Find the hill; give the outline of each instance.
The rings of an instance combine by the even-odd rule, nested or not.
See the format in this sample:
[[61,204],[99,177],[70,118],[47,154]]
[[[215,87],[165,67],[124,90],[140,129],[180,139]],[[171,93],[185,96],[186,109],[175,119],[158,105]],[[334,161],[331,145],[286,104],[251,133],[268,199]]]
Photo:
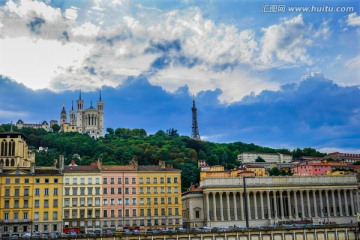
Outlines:
[[[133,157],[137,157],[140,165],[158,164],[158,160],[165,160],[167,164],[170,164],[182,170],[182,183],[184,189],[189,187],[191,183],[198,183],[199,179],[199,170],[197,167],[197,159],[206,160],[209,165],[223,165],[227,169],[231,169],[240,165],[237,159],[237,155],[242,152],[256,152],[277,153],[292,154],[295,158],[303,155],[312,156],[323,156],[324,154],[318,152],[314,149],[309,148],[292,150],[284,149],[276,149],[239,142],[229,143],[216,143],[205,141],[197,141],[187,136],[179,136],[176,129],[160,130],[155,134],[149,136],[144,129],[134,129],[120,128],[114,129],[108,128],[105,137],[95,140],[87,135],[76,133],[51,133],[41,129],[24,128],[20,129],[13,127],[13,130],[24,133],[28,139],[28,145],[37,150],[40,146],[47,149],[47,151],[36,151],[36,158],[37,165],[49,166],[53,163],[53,159],[57,159],[61,153],[65,156],[65,164],[69,164],[71,160],[75,159],[78,165],[87,165],[99,158],[103,159],[103,164],[108,165],[126,165]],[[6,131],[10,131],[10,125],[0,125],[0,132]],[[81,159],[76,159],[79,155]]]

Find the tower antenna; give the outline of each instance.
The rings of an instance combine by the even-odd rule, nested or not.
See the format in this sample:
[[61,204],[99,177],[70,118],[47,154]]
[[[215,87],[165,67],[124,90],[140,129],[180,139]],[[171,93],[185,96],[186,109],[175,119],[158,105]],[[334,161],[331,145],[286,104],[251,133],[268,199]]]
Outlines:
[[197,140],[201,140],[200,137],[198,126],[197,117],[197,110],[195,102],[195,98],[193,94],[193,98],[192,115],[192,136],[191,136],[192,138]]

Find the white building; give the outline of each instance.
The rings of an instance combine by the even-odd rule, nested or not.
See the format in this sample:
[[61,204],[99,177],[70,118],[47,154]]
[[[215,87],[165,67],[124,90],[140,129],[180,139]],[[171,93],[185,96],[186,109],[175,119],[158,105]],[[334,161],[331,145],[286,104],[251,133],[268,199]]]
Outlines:
[[266,161],[267,162],[274,162],[278,163],[291,162],[293,159],[291,155],[284,154],[278,153],[266,153],[248,152],[244,152],[238,155],[238,160],[242,162],[242,163],[253,162],[259,157]]

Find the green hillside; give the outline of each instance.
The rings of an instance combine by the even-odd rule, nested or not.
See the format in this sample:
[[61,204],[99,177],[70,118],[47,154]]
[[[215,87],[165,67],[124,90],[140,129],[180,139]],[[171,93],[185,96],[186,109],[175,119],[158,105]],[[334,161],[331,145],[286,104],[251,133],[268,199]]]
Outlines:
[[[28,144],[36,150],[41,146],[49,150],[36,153],[36,159],[37,165],[51,165],[54,159],[58,158],[61,153],[65,156],[65,163],[67,164],[74,159],[78,165],[87,165],[99,158],[103,159],[103,164],[110,165],[126,165],[133,157],[137,157],[140,165],[158,164],[158,160],[165,160],[167,164],[172,164],[174,167],[182,170],[182,177],[183,189],[189,187],[191,183],[198,183],[199,177],[199,170],[197,166],[197,159],[207,160],[208,165],[223,165],[227,169],[231,169],[238,166],[237,155],[242,152],[260,152],[292,154],[295,158],[303,155],[312,156],[321,156],[325,155],[313,149],[309,148],[292,150],[284,149],[274,149],[240,142],[228,143],[216,143],[204,141],[197,141],[187,136],[179,136],[176,129],[170,129],[165,131],[161,130],[152,135],[148,135],[144,129],[136,129],[118,128],[114,130],[108,127],[106,137],[96,140],[86,135],[75,133],[49,133],[42,129],[24,128],[20,130],[13,126],[13,130],[24,133],[28,139]],[[0,132],[6,131],[10,131],[10,125],[0,125]],[[81,159],[75,159],[78,154]]]

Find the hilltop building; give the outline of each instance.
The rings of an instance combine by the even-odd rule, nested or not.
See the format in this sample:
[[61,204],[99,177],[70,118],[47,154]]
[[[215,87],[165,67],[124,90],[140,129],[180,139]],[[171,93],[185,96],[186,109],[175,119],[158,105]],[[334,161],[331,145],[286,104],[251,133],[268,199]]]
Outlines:
[[324,158],[328,159],[332,158],[330,159],[345,161],[346,163],[350,163],[352,164],[358,161],[360,161],[360,154],[343,153],[337,152],[332,152],[334,153],[330,153],[326,156]]
[[70,111],[70,121],[68,121],[67,114],[64,104],[62,110],[60,114],[60,127],[61,127],[60,131],[65,132],[76,132],[89,135],[94,138],[104,137],[104,102],[102,101],[101,92],[99,98],[96,104],[97,109],[93,107],[92,100],[88,109],[84,109],[84,100],[82,100],[81,92],[80,90],[79,98],[76,102],[77,108],[75,113],[74,107],[72,102],[72,107]]
[[293,159],[291,155],[284,154],[278,153],[267,153],[249,152],[244,152],[238,155],[238,160],[243,163],[253,162],[257,161],[255,160],[260,157],[261,158],[266,162],[287,163],[292,161]]
[[[19,128],[17,129],[22,129],[23,127],[39,129],[43,129],[49,132],[51,132],[52,131],[51,124],[49,125],[50,124],[46,121],[44,121],[40,123],[26,123],[22,120],[20,119],[16,122],[15,126]],[[54,121],[53,119],[52,121]]]

